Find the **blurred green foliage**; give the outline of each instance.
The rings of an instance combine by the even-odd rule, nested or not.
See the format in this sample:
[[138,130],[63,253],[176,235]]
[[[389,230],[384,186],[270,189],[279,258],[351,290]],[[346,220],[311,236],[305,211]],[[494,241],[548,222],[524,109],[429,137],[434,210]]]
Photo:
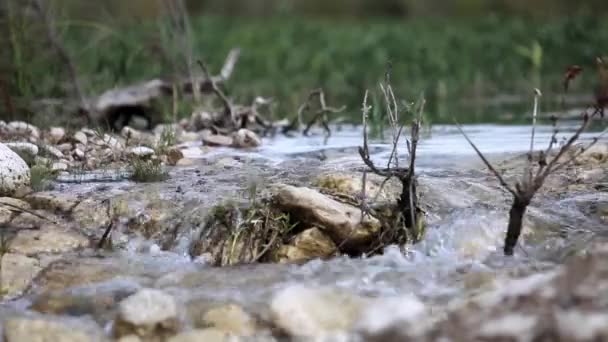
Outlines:
[[[332,106],[346,104],[350,113],[358,119],[362,96],[366,88],[374,89],[388,60],[392,61],[395,87],[405,99],[416,99],[422,91],[427,98],[427,116],[431,122],[447,122],[455,114],[466,112],[460,121],[487,120],[486,114],[463,107],[475,100],[505,94],[529,95],[531,87],[540,86],[545,94],[558,91],[563,70],[570,64],[578,64],[590,70],[595,57],[606,53],[608,46],[608,18],[600,15],[578,15],[541,19],[530,16],[505,16],[490,14],[469,18],[433,16],[412,17],[411,13],[424,13],[424,9],[415,9],[415,3],[404,2],[408,19],[389,17],[353,17],[338,19],[320,16],[266,16],[262,19],[252,16],[196,15],[192,18],[194,57],[207,60],[213,72],[218,72],[228,51],[237,46],[242,49],[241,57],[228,84],[229,93],[241,103],[250,103],[254,96],[272,97],[279,102],[274,111],[277,117],[292,117],[310,89],[323,86]],[[117,2],[107,1],[108,8],[94,16],[76,16],[57,11],[57,22],[67,47],[87,85],[87,93],[95,94],[110,88],[159,77],[175,77],[166,40],[162,35],[163,19],[154,15],[159,9],[151,5],[140,17],[115,18],[110,5]],[[14,19],[3,22],[8,37],[18,37],[10,43],[9,57],[1,66],[14,99],[70,96],[66,74],[35,25],[22,25]],[[572,92],[590,92],[596,77],[591,71],[573,85]],[[456,13],[477,13],[483,2],[460,1],[463,7]],[[287,11],[294,11],[301,3],[288,1]],[[201,2],[211,7],[212,1]],[[280,12],[280,6],[272,9]]]

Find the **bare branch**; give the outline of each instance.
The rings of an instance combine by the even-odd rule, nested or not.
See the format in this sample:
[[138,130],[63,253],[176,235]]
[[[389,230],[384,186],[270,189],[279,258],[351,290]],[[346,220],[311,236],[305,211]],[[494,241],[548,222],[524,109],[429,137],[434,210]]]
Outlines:
[[467,141],[473,148],[489,170],[493,173],[495,177],[499,180],[500,184],[514,196],[517,197],[518,195],[516,191],[511,188],[506,182],[502,176],[492,165],[480,151],[464,131],[461,126],[457,121],[456,125],[461,134],[464,136]]

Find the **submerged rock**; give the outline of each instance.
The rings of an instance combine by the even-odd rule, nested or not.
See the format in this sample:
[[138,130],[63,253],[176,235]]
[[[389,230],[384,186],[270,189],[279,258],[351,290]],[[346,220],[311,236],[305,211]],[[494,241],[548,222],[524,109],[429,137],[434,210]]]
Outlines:
[[310,188],[281,185],[276,193],[274,198],[279,208],[290,214],[292,218],[304,225],[322,227],[324,232],[338,245],[342,246],[344,250],[361,253],[369,246],[381,231],[381,224],[377,219],[367,215],[362,219],[360,209],[345,203],[339,202],[320,193]]
[[326,337],[351,331],[368,302],[363,298],[329,289],[317,289],[296,285],[284,289],[276,294],[271,303],[272,316],[276,325],[294,337]]
[[16,253],[27,255],[36,255],[42,253],[50,253],[54,254],[72,251],[89,245],[89,240],[85,237],[76,232],[51,224],[49,224],[37,230],[20,230],[15,237],[9,244],[9,251]]
[[181,333],[168,339],[167,342],[220,342],[239,341],[239,339],[235,339],[235,337],[223,331],[216,329],[211,328],[209,329],[199,329]]
[[178,318],[177,305],[173,297],[159,290],[151,289],[142,289],[133,295],[128,297],[119,304],[119,310],[114,329],[114,336],[119,337],[130,335],[135,335],[147,341],[162,341],[168,337],[177,333],[180,324]]
[[82,330],[74,324],[66,324],[56,321],[32,318],[13,318],[6,321],[4,329],[4,336],[7,342],[48,342],[52,341],[71,342],[97,342],[106,341],[100,331],[94,332],[93,329]]
[[211,309],[202,318],[204,324],[224,333],[240,336],[251,336],[255,334],[258,329],[254,318],[250,315],[241,307],[237,305],[226,305]]
[[38,260],[18,254],[8,253],[0,256],[0,298],[9,299],[20,295],[25,291],[30,284],[32,280],[42,269]]
[[454,341],[505,340],[599,341],[608,339],[608,302],[605,297],[608,286],[608,273],[605,266],[605,260],[608,255],[608,245],[604,242],[591,247],[586,254],[571,257],[564,265],[552,271],[532,275],[524,278],[500,282],[496,290],[483,293],[466,302],[454,305],[447,318],[434,327],[427,336],[432,340],[450,339]]
[[5,145],[0,142],[0,196],[10,196],[21,190],[30,184],[30,171],[28,166],[20,156]]

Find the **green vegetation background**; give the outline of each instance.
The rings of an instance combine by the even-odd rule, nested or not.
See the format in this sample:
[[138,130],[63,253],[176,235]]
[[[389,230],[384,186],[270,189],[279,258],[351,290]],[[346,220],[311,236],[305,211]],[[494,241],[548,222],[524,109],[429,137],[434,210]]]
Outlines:
[[[374,5],[368,1],[304,2],[303,1],[191,1],[195,58],[204,58],[215,71],[219,69],[228,51],[234,47],[241,47],[242,54],[228,89],[241,102],[247,103],[255,96],[272,97],[279,101],[274,111],[276,117],[292,116],[309,89],[323,86],[332,105],[346,104],[354,118],[358,118],[362,94],[382,77],[387,61],[392,61],[393,84],[404,97],[415,99],[423,91],[430,105],[427,114],[432,122],[447,122],[455,114],[463,121],[496,121],[512,111],[518,117],[520,107],[485,108],[482,100],[507,94],[521,96],[528,101],[531,87],[541,87],[546,94],[559,93],[560,81],[565,66],[575,63],[592,70],[594,58],[608,51],[608,18],[603,11],[607,6],[598,1],[578,2],[574,9],[571,1],[540,1],[534,5],[525,5],[523,1],[461,1],[443,2],[381,1]],[[87,92],[92,95],[110,88],[159,77],[176,76],[169,59],[175,46],[162,35],[163,19],[156,1],[104,1],[102,6],[83,1],[66,0],[55,2],[55,17],[66,45],[87,85]],[[1,81],[16,103],[25,103],[31,99],[63,97],[71,95],[66,71],[46,42],[43,30],[27,14],[21,15],[19,1],[7,0],[2,13],[2,37],[9,38],[0,56]],[[574,84],[573,93],[591,94],[596,81],[593,73],[589,73]],[[0,117],[23,116],[22,112],[9,113],[0,105]],[[558,106],[556,101],[545,105],[549,109]]]

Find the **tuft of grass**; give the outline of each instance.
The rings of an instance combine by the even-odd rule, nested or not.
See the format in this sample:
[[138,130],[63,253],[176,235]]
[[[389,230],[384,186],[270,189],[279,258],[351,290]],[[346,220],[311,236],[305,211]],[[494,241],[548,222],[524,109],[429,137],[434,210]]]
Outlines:
[[169,177],[168,173],[164,170],[161,164],[160,160],[152,159],[154,160],[147,160],[139,158],[133,158],[130,162],[130,166],[132,170],[131,180],[138,182],[146,183],[153,182],[159,182],[167,180]]
[[34,165],[30,169],[30,185],[33,191],[37,192],[51,190],[54,188],[52,183],[56,178],[56,174],[48,163],[39,163]]
[[168,148],[173,146],[177,144],[176,132],[174,128],[167,126],[162,131],[158,142],[155,149],[157,154],[164,154]]

